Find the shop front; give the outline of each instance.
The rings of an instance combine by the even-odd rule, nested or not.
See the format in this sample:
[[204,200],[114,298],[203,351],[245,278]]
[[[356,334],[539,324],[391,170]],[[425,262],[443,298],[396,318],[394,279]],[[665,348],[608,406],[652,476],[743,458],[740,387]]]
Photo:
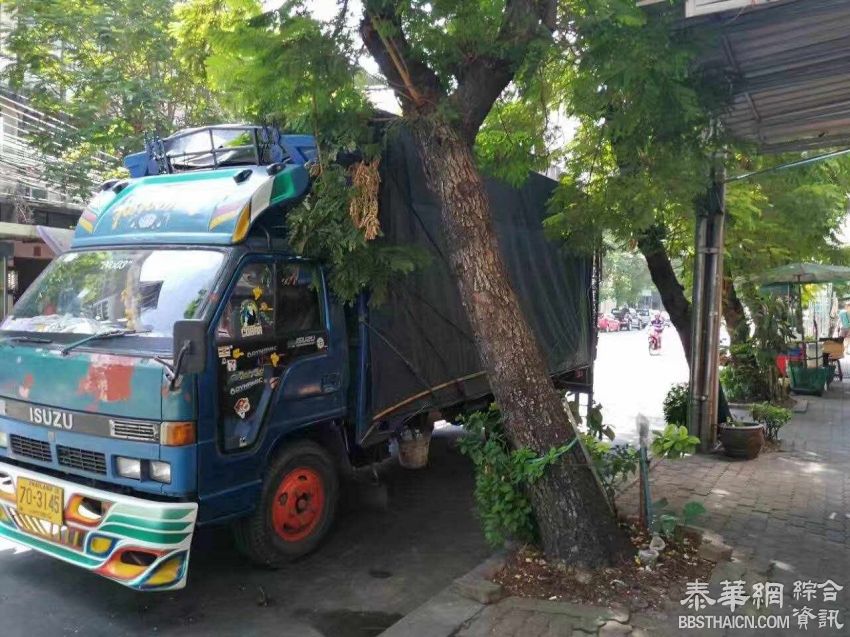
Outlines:
[[12,223],[0,222],[0,320],[12,311],[15,302],[20,295],[35,279],[53,258],[65,250],[70,243],[73,231],[68,229]]

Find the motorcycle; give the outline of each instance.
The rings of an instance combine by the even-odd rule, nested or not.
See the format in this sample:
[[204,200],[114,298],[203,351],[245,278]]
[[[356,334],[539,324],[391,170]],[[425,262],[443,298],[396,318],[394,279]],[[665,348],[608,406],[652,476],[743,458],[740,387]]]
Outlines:
[[661,335],[663,331],[663,327],[659,327],[650,325],[649,330],[648,343],[650,355],[660,355],[661,351]]

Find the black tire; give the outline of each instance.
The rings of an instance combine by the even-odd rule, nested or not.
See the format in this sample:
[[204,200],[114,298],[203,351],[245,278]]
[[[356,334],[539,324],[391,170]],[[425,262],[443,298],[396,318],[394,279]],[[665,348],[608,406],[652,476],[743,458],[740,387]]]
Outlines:
[[[336,514],[339,489],[338,475],[333,459],[325,449],[311,441],[298,441],[283,448],[271,463],[265,477],[258,506],[251,515],[234,523],[233,531],[236,548],[255,564],[272,568],[278,568],[315,550],[331,528]],[[321,506],[305,537],[291,540],[286,540],[275,528],[273,509],[283,508],[274,506],[274,500],[285,479],[298,479],[299,472],[307,472],[311,479],[315,477],[321,481],[323,497]]]

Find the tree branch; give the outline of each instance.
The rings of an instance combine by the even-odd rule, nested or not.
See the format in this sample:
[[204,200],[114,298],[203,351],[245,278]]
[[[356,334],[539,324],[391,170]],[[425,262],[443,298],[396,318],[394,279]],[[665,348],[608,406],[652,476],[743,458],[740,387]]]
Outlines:
[[342,0],[342,4],[334,22],[334,28],[330,39],[335,41],[340,34],[345,26],[345,23],[347,15],[349,0]]
[[366,1],[364,5],[364,14],[360,24],[360,34],[367,49],[396,93],[401,98],[403,109],[407,112],[422,113],[432,111],[441,98],[445,96],[437,76],[427,64],[415,54],[402,29],[401,21],[394,1]]
[[537,39],[551,39],[556,17],[556,0],[507,0],[494,48],[497,54],[479,56],[472,62],[464,67],[457,77],[459,85],[450,98],[460,117],[461,134],[470,146],[474,141],[480,127],[495,101],[512,80],[526,58],[532,43]]

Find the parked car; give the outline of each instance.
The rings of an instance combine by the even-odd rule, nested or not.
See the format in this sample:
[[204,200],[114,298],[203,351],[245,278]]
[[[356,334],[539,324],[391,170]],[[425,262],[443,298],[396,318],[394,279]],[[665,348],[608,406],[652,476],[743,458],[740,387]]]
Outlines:
[[620,330],[620,320],[610,313],[599,313],[597,317],[597,329],[601,332],[614,332]]
[[619,330],[624,330],[641,329],[642,325],[635,309],[625,306],[621,308],[613,310],[612,313],[619,321]]
[[617,329],[619,330],[628,329],[628,323],[627,318],[628,312],[628,308],[624,306],[625,307],[619,308],[615,308],[611,311],[611,315],[618,321]]
[[629,321],[629,329],[633,329],[640,330],[648,325],[649,319],[641,315],[640,310],[630,308],[628,313]]
[[641,322],[641,329],[647,326],[651,320],[652,315],[649,309],[641,309],[637,310],[637,314]]

